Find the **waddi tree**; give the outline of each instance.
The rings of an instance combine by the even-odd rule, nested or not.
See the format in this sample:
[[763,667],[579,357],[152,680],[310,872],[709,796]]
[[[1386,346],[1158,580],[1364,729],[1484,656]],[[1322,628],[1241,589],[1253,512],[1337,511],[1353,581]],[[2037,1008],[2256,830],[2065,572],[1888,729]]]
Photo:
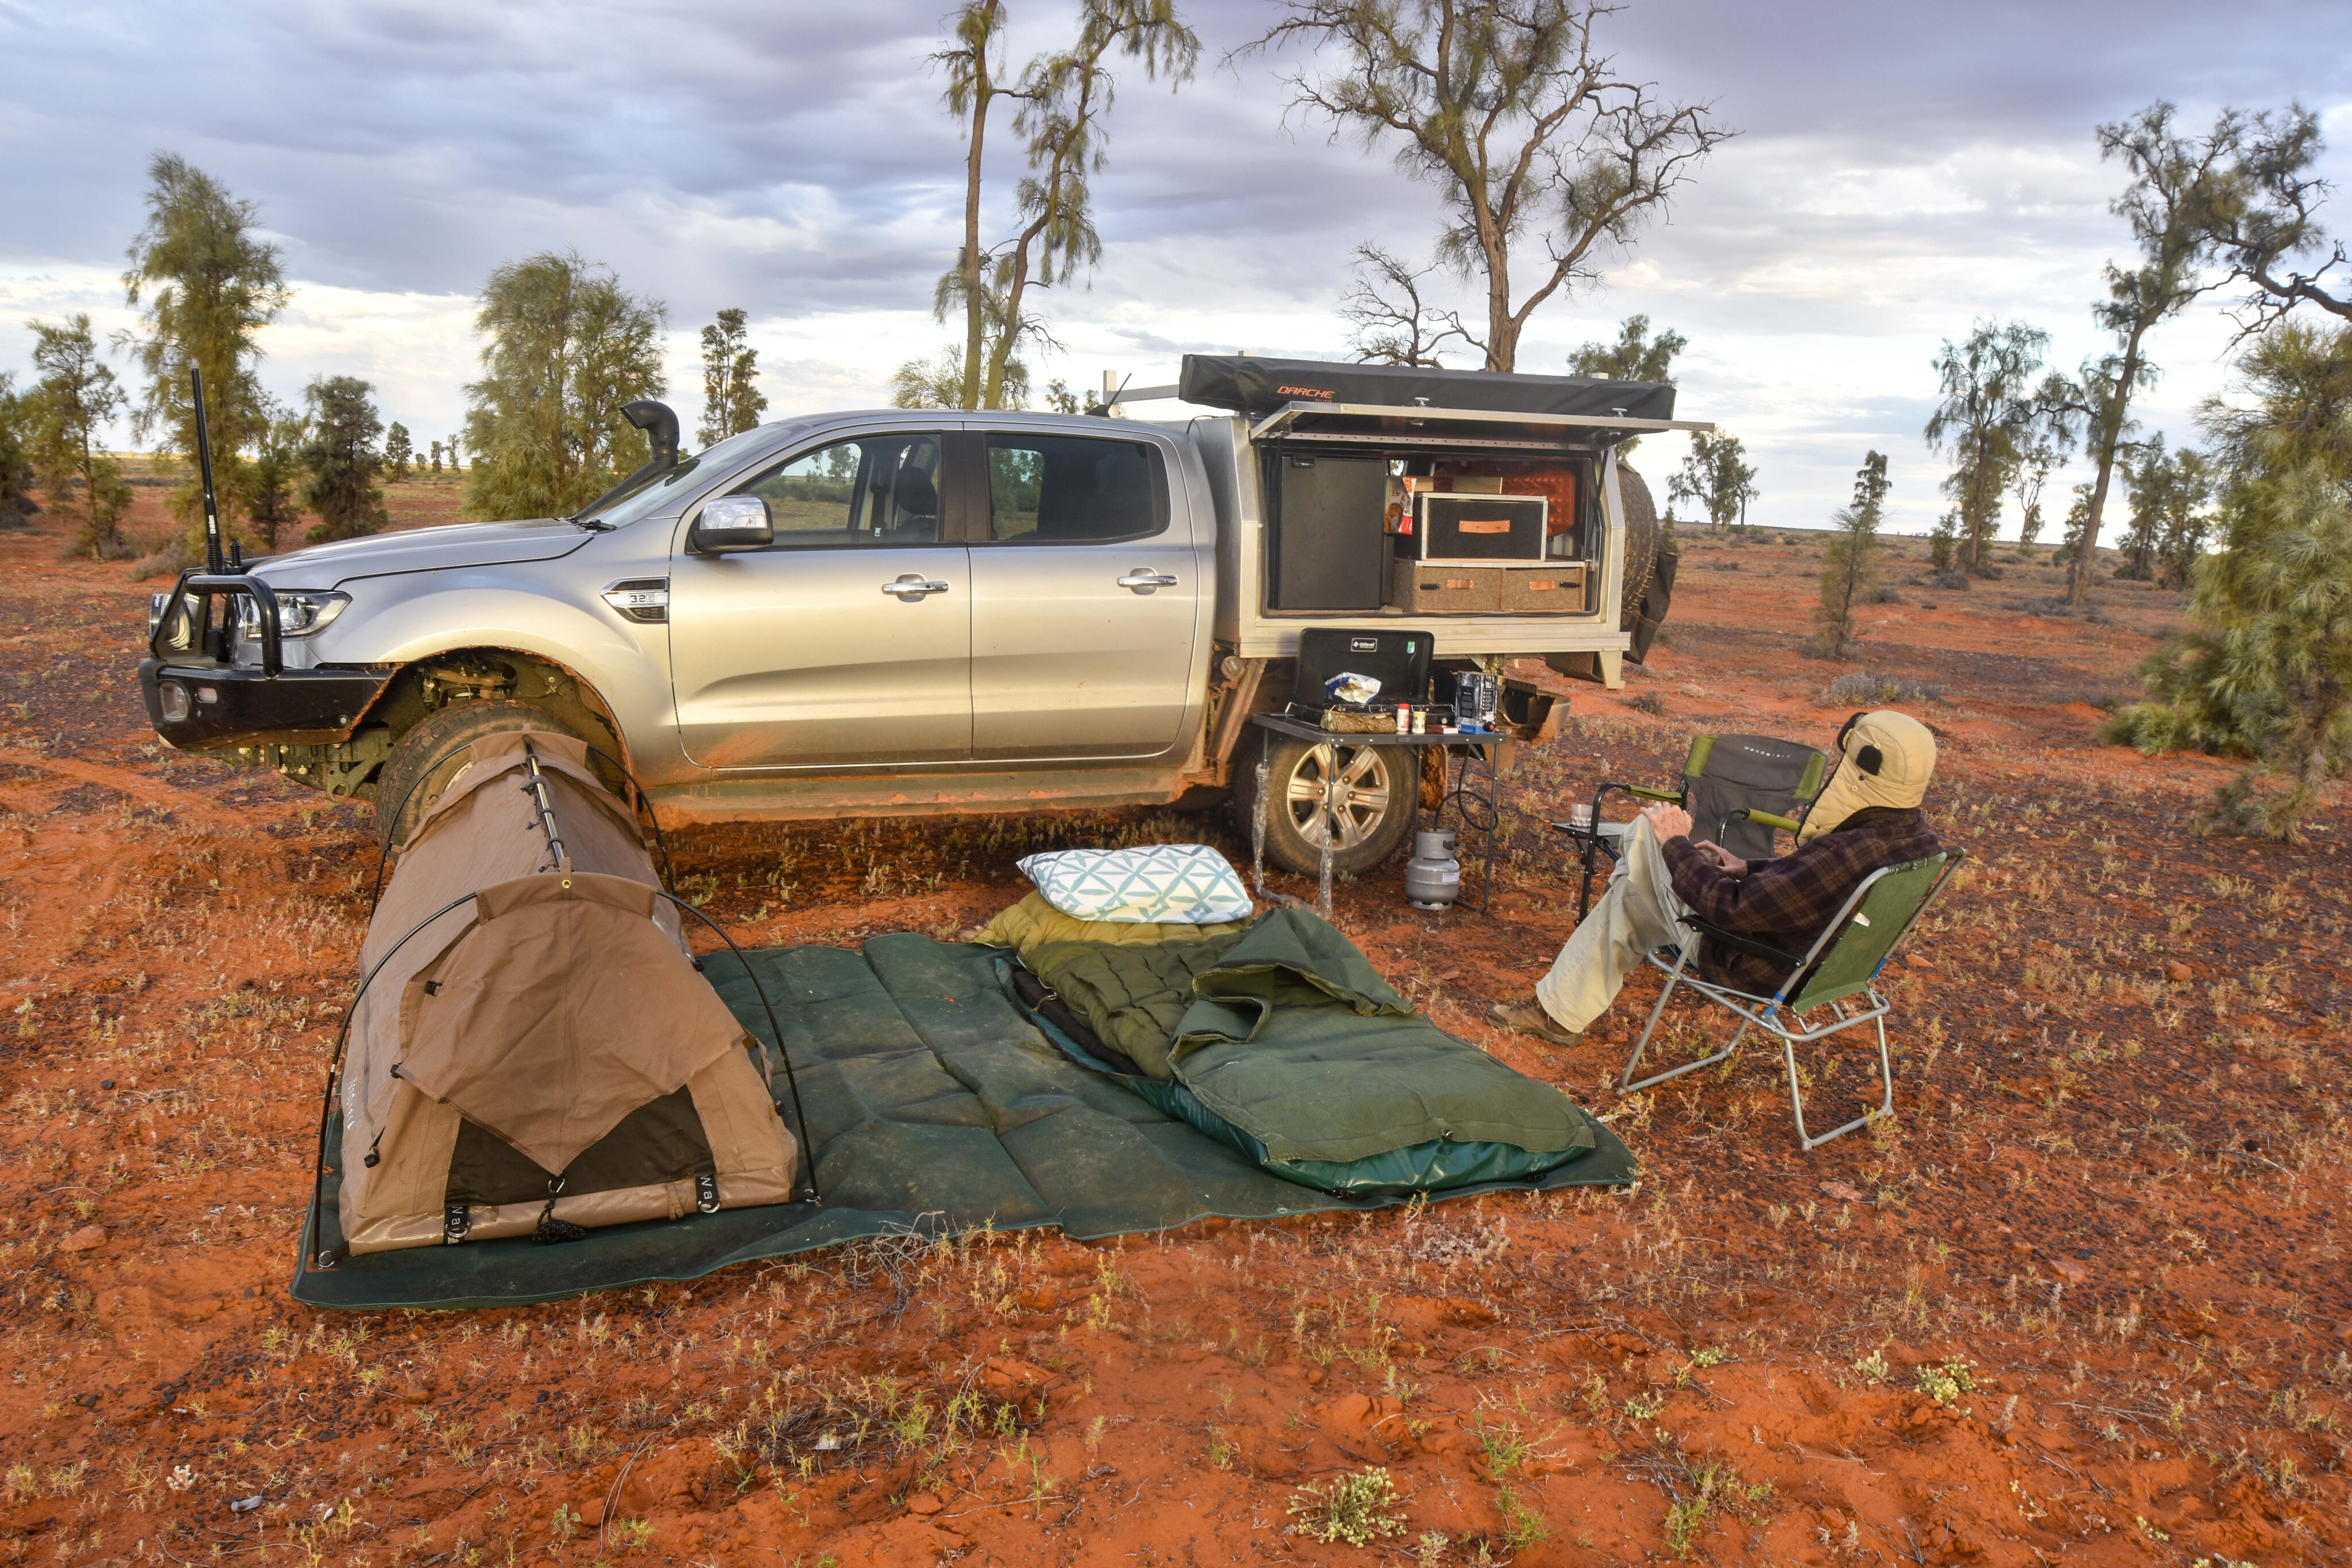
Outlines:
[[[1715,120],[1709,105],[1677,103],[1622,69],[1596,36],[1619,7],[1595,0],[1285,0],[1282,18],[1236,55],[1300,47],[1329,64],[1318,73],[1289,76],[1294,103],[1370,147],[1394,144],[1399,167],[1441,192],[1448,219],[1436,245],[1438,261],[1483,283],[1484,331],[1454,323],[1453,330],[1483,354],[1485,370],[1512,371],[1528,318],[1549,300],[1597,282],[1604,262],[1622,252],[1717,146],[1735,133]],[[1541,250],[1531,265],[1525,260],[1529,241]],[[1365,284],[1379,287],[1380,267]]]

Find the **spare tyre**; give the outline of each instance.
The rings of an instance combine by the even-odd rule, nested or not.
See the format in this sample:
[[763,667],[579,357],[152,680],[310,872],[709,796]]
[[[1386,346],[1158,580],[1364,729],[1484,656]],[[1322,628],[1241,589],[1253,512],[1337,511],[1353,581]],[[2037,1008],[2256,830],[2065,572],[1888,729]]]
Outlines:
[[1641,664],[1668,612],[1679,556],[1667,525],[1660,521],[1650,489],[1641,475],[1621,462],[1618,471],[1626,529],[1620,628],[1632,637],[1627,658]]

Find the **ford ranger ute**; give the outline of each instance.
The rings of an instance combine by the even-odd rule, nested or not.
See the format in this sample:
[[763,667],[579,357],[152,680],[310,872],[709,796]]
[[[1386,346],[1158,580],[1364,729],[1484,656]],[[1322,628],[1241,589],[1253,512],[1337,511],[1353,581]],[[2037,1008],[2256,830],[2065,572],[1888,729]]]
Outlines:
[[[531,727],[580,737],[634,780],[661,821],[1207,805],[1230,797],[1265,820],[1268,858],[1295,870],[1366,871],[1399,847],[1423,789],[1404,750],[1274,737],[1249,720],[1291,703],[1302,630],[1426,630],[1439,671],[1503,671],[1522,657],[1614,688],[1664,613],[1675,559],[1642,480],[1617,459],[1621,441],[1677,428],[1670,385],[1238,357],[1186,356],[1178,384],[1124,394],[1083,415],[894,410],[787,418],[681,457],[667,409],[635,404],[654,460],[577,517],[436,527],[334,542],[183,579],[154,601],[141,688],[156,733],[174,748],[271,768],[337,798],[372,800],[383,842],[394,846],[479,735]],[[1552,700],[1507,680],[1503,714],[1517,735],[1538,734]],[[1230,413],[1160,422],[1125,416],[1127,405],[1171,396]]]

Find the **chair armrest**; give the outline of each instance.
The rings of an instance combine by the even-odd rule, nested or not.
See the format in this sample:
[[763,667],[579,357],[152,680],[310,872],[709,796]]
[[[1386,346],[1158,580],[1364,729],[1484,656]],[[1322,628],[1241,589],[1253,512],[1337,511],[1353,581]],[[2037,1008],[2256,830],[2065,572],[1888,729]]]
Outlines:
[[1640,785],[1622,786],[1628,793],[1639,798],[1656,801],[1680,804],[1685,798],[1683,791],[1664,789]]
[[1767,959],[1793,970],[1801,961],[1801,956],[1745,935],[1730,932],[1694,916],[1687,916],[1684,922],[1709,939],[1750,956]]
[[1798,819],[1749,808],[1732,812],[1733,816],[1783,831],[1797,831],[1802,826]]

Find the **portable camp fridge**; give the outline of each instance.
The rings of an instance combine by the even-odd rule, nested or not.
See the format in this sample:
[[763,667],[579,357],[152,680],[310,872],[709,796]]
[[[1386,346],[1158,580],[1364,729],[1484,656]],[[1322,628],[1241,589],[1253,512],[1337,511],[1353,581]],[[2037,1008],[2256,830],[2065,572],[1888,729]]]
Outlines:
[[1381,606],[1390,552],[1385,527],[1390,472],[1385,458],[1283,454],[1272,460],[1277,485],[1270,563],[1270,609],[1281,611],[1377,612]]

